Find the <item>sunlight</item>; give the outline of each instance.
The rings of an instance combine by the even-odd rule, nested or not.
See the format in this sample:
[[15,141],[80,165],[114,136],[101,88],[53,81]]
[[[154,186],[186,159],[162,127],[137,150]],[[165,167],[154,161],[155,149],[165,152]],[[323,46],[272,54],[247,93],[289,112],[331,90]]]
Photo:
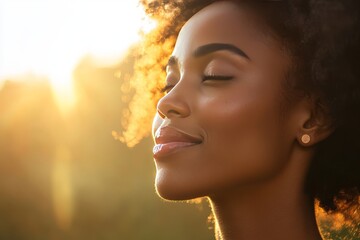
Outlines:
[[150,30],[152,24],[146,19],[142,10],[134,0],[119,1],[111,0],[55,0],[51,1],[43,0],[0,0],[0,87],[1,80],[7,77],[17,76],[24,73],[29,72],[46,76],[50,79],[57,101],[62,109],[70,109],[76,100],[72,86],[72,73],[76,65],[83,56],[90,54],[108,62],[118,60],[129,46],[139,40],[139,33],[140,29]]
[[71,156],[70,152],[67,148],[62,146],[56,149],[56,155],[54,161],[54,167],[52,176],[53,192],[53,202],[55,218],[59,227],[63,230],[68,229],[71,224],[72,217],[73,213],[73,194],[71,180],[71,168],[70,164]]

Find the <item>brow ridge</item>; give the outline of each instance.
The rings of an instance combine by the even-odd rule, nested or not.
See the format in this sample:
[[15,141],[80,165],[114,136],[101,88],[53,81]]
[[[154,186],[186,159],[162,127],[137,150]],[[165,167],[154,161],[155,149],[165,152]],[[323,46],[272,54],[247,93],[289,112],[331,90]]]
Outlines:
[[233,44],[221,43],[211,43],[209,44],[203,45],[197,48],[193,53],[194,57],[201,57],[210,54],[214,52],[226,50],[236,54],[249,60],[250,60],[249,56],[242,50],[234,45]]

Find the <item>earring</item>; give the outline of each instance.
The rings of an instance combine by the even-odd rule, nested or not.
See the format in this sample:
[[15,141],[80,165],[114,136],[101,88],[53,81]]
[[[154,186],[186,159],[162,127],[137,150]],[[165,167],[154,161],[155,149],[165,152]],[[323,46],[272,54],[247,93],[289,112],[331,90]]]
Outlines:
[[311,140],[311,139],[310,135],[306,134],[303,134],[301,138],[302,143],[304,144],[308,144]]

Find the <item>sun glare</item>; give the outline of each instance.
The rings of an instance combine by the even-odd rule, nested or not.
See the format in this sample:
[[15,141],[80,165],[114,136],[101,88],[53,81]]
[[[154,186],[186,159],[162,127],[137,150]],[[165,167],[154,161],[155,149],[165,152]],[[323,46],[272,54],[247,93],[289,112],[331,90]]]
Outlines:
[[28,72],[47,76],[50,80],[60,107],[68,110],[76,101],[72,87],[72,73],[77,64],[82,57],[89,54],[109,61],[118,60],[129,46],[139,40],[139,29],[149,30],[152,25],[149,20],[145,18],[143,11],[138,5],[138,1],[130,0],[51,0],[0,0],[0,87],[2,79],[21,75]]

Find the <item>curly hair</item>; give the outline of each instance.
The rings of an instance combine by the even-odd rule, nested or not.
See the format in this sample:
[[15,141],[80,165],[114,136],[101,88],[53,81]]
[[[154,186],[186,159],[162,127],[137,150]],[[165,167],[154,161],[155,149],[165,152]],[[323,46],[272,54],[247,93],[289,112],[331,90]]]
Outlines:
[[[328,211],[337,210],[342,206],[339,202],[359,204],[360,174],[360,125],[360,35],[360,0],[293,0],[273,1],[275,0],[246,1],[255,7],[265,19],[271,34],[277,38],[295,60],[291,76],[286,80],[286,89],[291,99],[293,90],[317,96],[317,111],[324,111],[330,118],[335,130],[328,138],[317,144],[315,154],[307,176],[306,191],[315,199],[319,201],[321,207]],[[129,106],[130,113],[122,139],[130,145],[134,145],[143,137],[149,134],[150,124],[155,111],[155,105],[161,94],[159,90],[163,84],[164,74],[164,67],[175,43],[178,32],[184,23],[198,11],[217,0],[140,0],[147,14],[158,22],[158,27],[151,32],[143,43],[143,48],[137,52],[137,61],[135,65],[135,74],[131,83],[136,92]]]

